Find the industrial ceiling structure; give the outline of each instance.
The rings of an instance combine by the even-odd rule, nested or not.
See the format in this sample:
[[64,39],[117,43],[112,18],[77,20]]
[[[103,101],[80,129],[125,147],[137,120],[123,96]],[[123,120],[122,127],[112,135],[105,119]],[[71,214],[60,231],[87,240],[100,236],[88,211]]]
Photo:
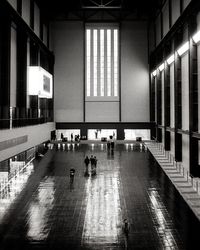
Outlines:
[[109,0],[37,0],[38,4],[48,19],[53,20],[69,20],[98,21],[96,20],[102,21],[106,20],[110,21],[133,20],[148,20],[154,18],[159,10],[161,9],[165,1],[163,0]]

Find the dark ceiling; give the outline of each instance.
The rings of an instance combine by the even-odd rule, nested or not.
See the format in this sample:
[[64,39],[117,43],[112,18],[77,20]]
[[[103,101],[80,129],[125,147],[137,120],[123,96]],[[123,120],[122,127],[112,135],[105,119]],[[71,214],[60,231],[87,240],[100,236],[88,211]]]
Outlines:
[[145,20],[153,18],[161,8],[165,0],[35,0],[40,7],[46,17],[51,20],[70,20],[74,19],[79,20],[89,21],[94,19],[97,20],[97,15],[99,21],[108,19],[111,20]]

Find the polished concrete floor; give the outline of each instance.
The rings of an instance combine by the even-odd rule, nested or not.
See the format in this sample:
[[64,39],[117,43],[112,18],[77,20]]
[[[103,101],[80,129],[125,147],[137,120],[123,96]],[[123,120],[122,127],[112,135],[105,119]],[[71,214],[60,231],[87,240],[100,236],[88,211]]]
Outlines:
[[[49,150],[44,157],[36,160],[16,175],[12,181],[0,194],[0,249],[24,250],[33,249],[62,249],[71,250],[86,249],[91,250],[150,249],[200,249],[200,223],[189,208],[161,169],[146,150],[135,144],[117,144],[113,152],[107,151],[106,144],[69,144],[63,149]],[[97,176],[84,177],[85,166],[83,162],[85,155],[96,155],[98,160],[97,167]],[[130,224],[130,232],[128,238],[124,236],[122,231],[123,221],[126,217]],[[76,168],[74,183],[70,185],[69,172],[71,167]]]

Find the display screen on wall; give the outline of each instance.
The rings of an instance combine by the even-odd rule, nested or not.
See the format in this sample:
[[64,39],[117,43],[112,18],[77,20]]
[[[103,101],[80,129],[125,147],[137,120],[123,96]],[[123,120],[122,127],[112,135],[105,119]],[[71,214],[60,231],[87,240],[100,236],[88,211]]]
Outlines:
[[29,95],[36,95],[41,98],[52,98],[52,92],[53,86],[52,75],[41,67],[37,66],[29,66],[28,75],[28,85]]
[[43,75],[43,90],[49,93],[50,93],[50,78],[45,75]]

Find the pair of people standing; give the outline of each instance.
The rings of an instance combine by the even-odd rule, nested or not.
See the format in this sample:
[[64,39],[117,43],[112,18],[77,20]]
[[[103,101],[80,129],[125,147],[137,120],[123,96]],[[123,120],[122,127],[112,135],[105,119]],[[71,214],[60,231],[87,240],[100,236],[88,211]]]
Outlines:
[[97,159],[96,156],[91,155],[90,159],[87,155],[85,158],[84,162],[86,167],[85,176],[89,176],[89,162],[91,165],[91,176],[97,175],[96,174]]

